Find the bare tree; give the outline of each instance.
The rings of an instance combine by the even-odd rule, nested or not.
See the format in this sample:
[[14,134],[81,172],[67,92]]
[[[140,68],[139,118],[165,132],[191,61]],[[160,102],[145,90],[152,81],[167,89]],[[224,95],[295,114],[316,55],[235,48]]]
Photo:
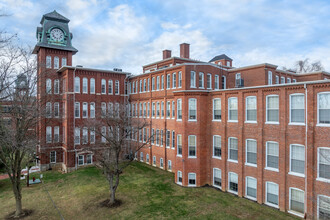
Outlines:
[[[90,149],[94,152],[94,157],[97,161],[96,164],[102,168],[109,184],[110,194],[110,199],[107,205],[111,207],[116,203],[116,191],[120,181],[120,176],[125,168],[134,160],[136,153],[144,147],[149,147],[152,136],[148,134],[149,128],[149,124],[144,120],[132,120],[129,114],[127,107],[123,104],[116,103],[114,109],[110,106],[107,113],[102,109],[100,119],[89,120],[83,129],[87,129],[95,133],[100,138],[95,147]],[[136,140],[140,139],[140,141]]]
[[36,73],[36,60],[32,55],[30,50],[10,43],[1,49],[4,55],[0,57],[0,88],[1,100],[0,123],[0,162],[4,163],[4,168],[9,176],[16,202],[16,210],[13,216],[18,217],[25,214],[22,208],[21,170],[31,159],[38,143],[37,131],[36,127],[38,123],[40,112],[36,97],[37,76]]
[[308,58],[304,59],[306,60],[300,60],[295,63],[295,69],[297,73],[306,73],[311,72],[320,71],[324,69],[320,61],[317,61],[310,63],[310,59]]

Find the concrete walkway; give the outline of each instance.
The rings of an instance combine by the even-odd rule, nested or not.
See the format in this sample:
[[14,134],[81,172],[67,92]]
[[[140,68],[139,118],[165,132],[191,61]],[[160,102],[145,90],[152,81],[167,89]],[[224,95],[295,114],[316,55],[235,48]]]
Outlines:
[[4,175],[0,175],[0,180],[6,179],[9,178],[8,174],[2,174]]

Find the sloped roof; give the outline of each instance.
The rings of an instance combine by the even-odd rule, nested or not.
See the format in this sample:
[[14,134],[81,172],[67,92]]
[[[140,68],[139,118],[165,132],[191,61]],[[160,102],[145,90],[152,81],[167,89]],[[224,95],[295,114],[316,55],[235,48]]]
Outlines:
[[45,18],[47,19],[54,20],[63,21],[67,23],[70,21],[69,19],[60,14],[55,10],[52,12],[48,13],[44,15],[43,16],[41,20],[40,24],[43,24]]
[[221,54],[221,55],[216,56],[208,62],[211,62],[224,59],[232,61],[232,59],[226,55],[225,54]]

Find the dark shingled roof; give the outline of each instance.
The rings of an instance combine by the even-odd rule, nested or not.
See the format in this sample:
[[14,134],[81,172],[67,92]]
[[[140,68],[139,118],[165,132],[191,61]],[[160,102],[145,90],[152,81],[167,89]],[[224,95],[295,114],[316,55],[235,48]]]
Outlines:
[[48,13],[44,15],[43,16],[41,20],[40,24],[43,24],[43,22],[45,18],[47,19],[54,20],[63,21],[67,23],[70,21],[70,20],[60,14],[55,10],[52,12]]
[[209,61],[210,62],[211,62],[224,59],[232,61],[232,59],[226,55],[224,54],[216,56],[214,58]]

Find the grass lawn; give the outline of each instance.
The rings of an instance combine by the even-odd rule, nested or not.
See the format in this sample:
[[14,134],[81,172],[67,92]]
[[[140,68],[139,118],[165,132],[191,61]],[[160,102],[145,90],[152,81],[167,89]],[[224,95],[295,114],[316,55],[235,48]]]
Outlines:
[[[53,171],[44,172],[44,179],[45,185],[59,209],[60,209],[65,219],[169,219],[274,219],[278,220],[283,219],[296,219],[295,217],[266,206],[226,193],[220,191],[210,187],[194,188],[186,188],[178,186],[173,182],[174,178],[174,174],[137,162],[135,162],[126,169],[121,177],[121,182],[117,191],[117,198],[122,200],[123,204],[119,207],[109,209],[101,206],[98,204],[109,197],[108,185],[100,170],[94,167],[85,168],[68,174],[63,174]],[[24,186],[23,191],[23,208],[34,210],[33,214],[25,219],[59,219],[59,216],[47,194],[42,184],[33,185],[28,188]],[[9,213],[15,210],[15,201],[8,178],[0,181],[0,220]]]

